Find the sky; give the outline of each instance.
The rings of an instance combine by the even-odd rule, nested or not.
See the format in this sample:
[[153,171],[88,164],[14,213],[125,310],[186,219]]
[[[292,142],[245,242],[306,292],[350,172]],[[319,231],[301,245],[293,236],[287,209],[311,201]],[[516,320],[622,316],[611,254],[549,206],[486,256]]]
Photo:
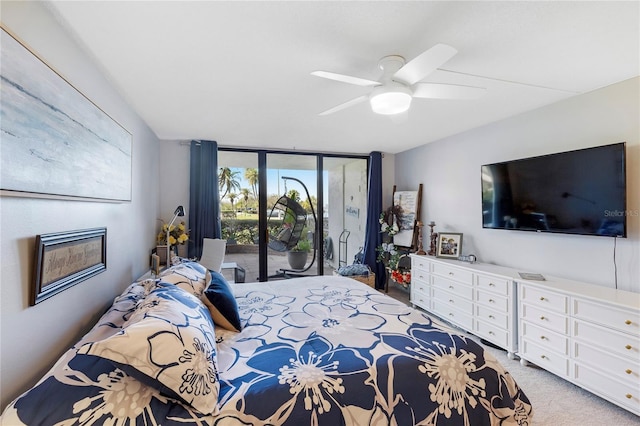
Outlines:
[[[287,191],[294,189],[300,193],[301,200],[306,199],[306,195],[302,186],[297,182],[293,180],[283,180],[282,176],[294,177],[302,181],[307,188],[310,196],[315,197],[317,194],[316,180],[317,170],[295,170],[273,169],[267,169],[267,191],[268,195],[285,195],[285,186]],[[247,188],[251,189],[250,185],[244,177],[245,168],[237,168],[231,167],[231,171],[239,171],[240,183],[241,188]],[[324,192],[326,198],[328,181],[327,172],[324,172]]]

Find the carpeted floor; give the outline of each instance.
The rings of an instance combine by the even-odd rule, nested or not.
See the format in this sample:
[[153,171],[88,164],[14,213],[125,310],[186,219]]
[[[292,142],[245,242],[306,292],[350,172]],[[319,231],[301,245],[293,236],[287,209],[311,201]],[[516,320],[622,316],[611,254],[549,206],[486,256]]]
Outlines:
[[[509,360],[506,355],[506,351],[489,346],[483,345],[488,351],[492,353],[513,377],[531,401],[534,411],[533,426],[623,426],[640,425],[640,417],[633,414],[589,392],[562,379],[555,375],[533,365],[523,367],[518,360]],[[409,293],[398,286],[390,286],[388,295],[409,305]],[[479,341],[477,337],[467,334],[472,338]],[[463,330],[459,332],[466,334]]]

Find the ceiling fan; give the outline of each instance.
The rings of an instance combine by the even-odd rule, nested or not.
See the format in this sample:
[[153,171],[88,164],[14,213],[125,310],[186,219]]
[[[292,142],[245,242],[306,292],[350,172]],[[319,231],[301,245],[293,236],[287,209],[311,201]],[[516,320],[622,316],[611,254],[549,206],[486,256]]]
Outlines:
[[368,99],[374,112],[380,114],[389,115],[401,113],[407,111],[411,104],[412,98],[459,99],[474,99],[479,97],[485,92],[485,88],[459,85],[419,82],[424,78],[450,59],[457,53],[457,49],[445,44],[437,44],[419,55],[407,63],[403,57],[396,55],[387,56],[380,59],[379,66],[382,70],[383,74],[379,81],[375,81],[326,71],[312,71],[312,75],[319,77],[356,85],[374,87],[368,95],[363,95],[336,106],[320,113],[321,117],[355,105]]

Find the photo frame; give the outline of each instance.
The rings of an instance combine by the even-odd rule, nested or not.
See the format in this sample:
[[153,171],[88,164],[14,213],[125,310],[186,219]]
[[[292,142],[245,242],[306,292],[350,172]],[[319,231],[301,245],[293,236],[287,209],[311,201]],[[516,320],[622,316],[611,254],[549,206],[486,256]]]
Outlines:
[[30,301],[30,307],[69,288],[74,285],[106,270],[106,228],[93,228],[95,229],[80,230],[38,235],[36,237],[34,276]]
[[436,257],[440,258],[444,258],[457,259],[461,255],[462,249],[462,245],[463,233],[447,233],[443,232],[438,234],[437,240],[437,244]]

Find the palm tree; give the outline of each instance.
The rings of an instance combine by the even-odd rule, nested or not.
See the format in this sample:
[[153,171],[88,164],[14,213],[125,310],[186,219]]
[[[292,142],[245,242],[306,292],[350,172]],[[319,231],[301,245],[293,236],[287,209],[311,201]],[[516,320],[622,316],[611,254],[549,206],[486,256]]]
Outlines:
[[235,190],[240,190],[241,188],[240,182],[238,179],[240,172],[231,170],[231,168],[225,167],[221,167],[220,172],[218,178],[219,189],[222,191],[224,188],[224,192],[220,198],[221,199],[225,197],[230,191]]
[[244,177],[248,182],[250,184],[254,199],[258,199],[257,189],[259,180],[259,174],[258,169],[252,168],[247,168],[244,173]]
[[233,213],[235,217],[235,212],[234,203],[237,196],[237,194],[233,193],[229,193],[227,196],[227,197],[230,201]]
[[250,195],[250,190],[247,188],[242,188],[241,191],[242,199],[244,200],[245,208],[245,215],[248,209],[248,202]]

